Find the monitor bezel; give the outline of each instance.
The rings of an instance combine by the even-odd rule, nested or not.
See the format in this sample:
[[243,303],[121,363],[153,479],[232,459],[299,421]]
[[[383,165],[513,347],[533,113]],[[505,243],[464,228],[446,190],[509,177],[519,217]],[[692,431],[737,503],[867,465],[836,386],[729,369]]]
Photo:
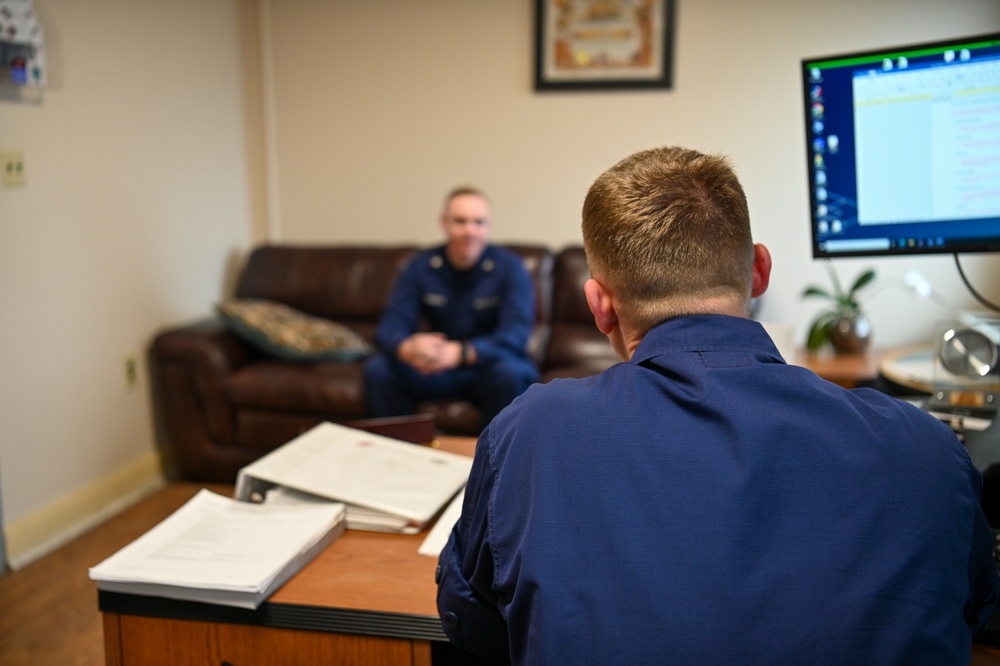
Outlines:
[[972,240],[959,241],[940,247],[894,247],[875,249],[853,249],[838,251],[822,249],[818,228],[814,157],[812,149],[810,82],[810,72],[816,65],[842,60],[872,61],[909,55],[926,50],[938,50],[950,47],[960,48],[981,43],[1000,43],[1000,31],[975,35],[852,51],[828,55],[803,58],[800,63],[801,97],[803,104],[806,164],[808,177],[810,238],[813,259],[829,259],[853,257],[880,257],[924,255],[937,255],[1000,252],[1000,226],[996,235]]

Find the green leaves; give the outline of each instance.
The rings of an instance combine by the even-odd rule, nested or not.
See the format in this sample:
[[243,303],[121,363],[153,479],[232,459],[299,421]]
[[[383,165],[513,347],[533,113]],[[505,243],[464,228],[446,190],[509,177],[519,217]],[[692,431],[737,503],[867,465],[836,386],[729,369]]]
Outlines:
[[849,290],[845,291],[831,262],[826,266],[831,279],[832,289],[814,285],[807,286],[801,294],[801,298],[818,298],[831,302],[831,307],[820,312],[811,324],[805,345],[811,352],[821,348],[829,338],[829,333],[836,321],[842,318],[852,318],[862,313],[861,305],[858,299],[858,292],[875,280],[876,274],[875,269],[867,269],[856,278]]
[[802,297],[816,296],[833,301],[837,300],[828,290],[815,286],[810,286],[804,290]]
[[853,298],[855,293],[868,284],[873,281],[876,275],[874,269],[868,269],[858,277],[848,293],[849,297]]
[[830,331],[839,317],[833,311],[826,311],[818,316],[813,322],[809,330],[806,343],[806,347],[811,351],[815,351],[821,348],[829,338]]

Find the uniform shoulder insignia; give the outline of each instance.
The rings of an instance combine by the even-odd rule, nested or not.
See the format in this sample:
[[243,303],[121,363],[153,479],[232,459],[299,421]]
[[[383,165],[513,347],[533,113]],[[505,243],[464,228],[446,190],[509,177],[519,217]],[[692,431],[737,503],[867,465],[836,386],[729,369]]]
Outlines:
[[430,258],[429,263],[430,267],[434,269],[438,269],[442,267],[444,262],[441,256],[435,254]]

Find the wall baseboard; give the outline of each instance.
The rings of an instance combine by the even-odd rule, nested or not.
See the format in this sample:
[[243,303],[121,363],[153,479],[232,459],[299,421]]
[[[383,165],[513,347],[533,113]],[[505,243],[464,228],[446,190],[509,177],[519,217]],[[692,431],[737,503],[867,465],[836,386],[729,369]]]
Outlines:
[[8,565],[15,570],[20,569],[61,546],[165,485],[159,453],[154,451],[92,483],[6,526],[5,535],[8,552]]

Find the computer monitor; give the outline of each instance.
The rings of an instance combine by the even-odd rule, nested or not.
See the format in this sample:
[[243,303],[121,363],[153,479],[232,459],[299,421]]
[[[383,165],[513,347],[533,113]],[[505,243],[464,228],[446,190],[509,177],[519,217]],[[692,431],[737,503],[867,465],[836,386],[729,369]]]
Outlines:
[[807,59],[801,62],[809,184],[813,257],[879,256],[1000,251],[1000,33]]

